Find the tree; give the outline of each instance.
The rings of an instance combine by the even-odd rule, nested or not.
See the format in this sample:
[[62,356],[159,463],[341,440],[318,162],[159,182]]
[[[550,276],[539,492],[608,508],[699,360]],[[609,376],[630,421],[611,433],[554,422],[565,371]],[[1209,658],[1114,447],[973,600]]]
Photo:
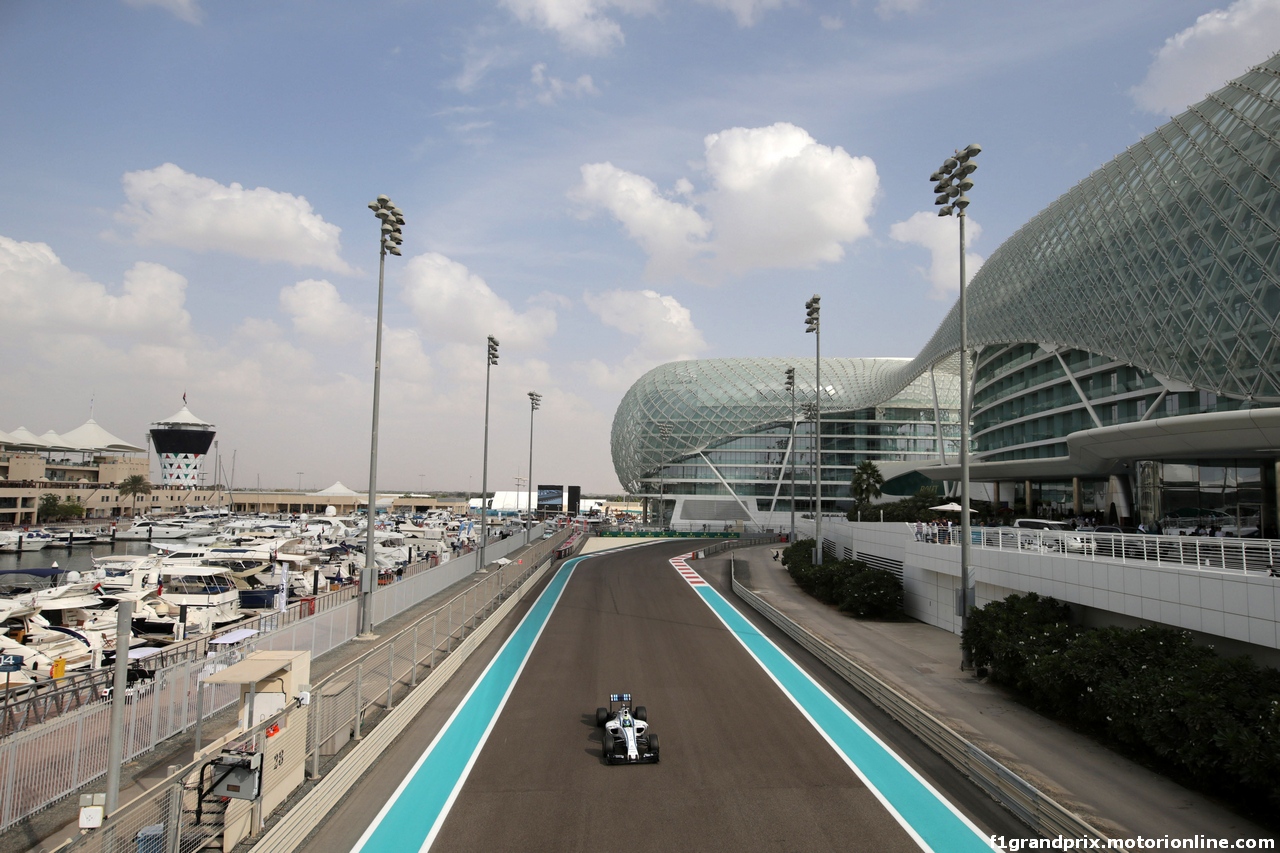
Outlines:
[[863,460],[854,470],[850,486],[851,494],[856,509],[866,507],[872,500],[881,496],[881,487],[884,483],[884,478],[875,463],[869,460]]
[[118,489],[120,496],[131,497],[133,501],[132,515],[137,516],[136,503],[138,495],[151,495],[152,486],[144,475],[130,475],[121,482]]
[[40,496],[38,514],[42,519],[55,520],[58,516],[58,511],[60,503],[60,499],[56,494],[50,493],[46,493]]

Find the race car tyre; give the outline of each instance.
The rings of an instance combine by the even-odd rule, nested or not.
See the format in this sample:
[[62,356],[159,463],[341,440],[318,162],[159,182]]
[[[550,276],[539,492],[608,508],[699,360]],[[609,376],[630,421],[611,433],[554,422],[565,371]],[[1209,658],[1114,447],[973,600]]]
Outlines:
[[606,731],[603,737],[602,746],[602,755],[605,761],[609,763],[614,750],[614,739],[612,735]]
[[656,759],[659,753],[659,744],[658,735],[653,734],[648,736],[648,742],[649,750]]
[[607,709],[603,707],[598,707],[596,711],[596,726],[599,728],[603,728],[608,720],[609,716]]
[[638,720],[647,722],[647,708],[644,706],[636,706],[633,717]]

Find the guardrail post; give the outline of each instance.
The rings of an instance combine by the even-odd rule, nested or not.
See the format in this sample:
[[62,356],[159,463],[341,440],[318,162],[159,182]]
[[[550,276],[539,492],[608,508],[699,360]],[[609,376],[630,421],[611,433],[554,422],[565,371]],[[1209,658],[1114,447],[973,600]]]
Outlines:
[[418,663],[418,623],[413,624],[412,641],[412,650],[410,676],[410,687],[416,686],[416,679]]
[[320,744],[324,739],[324,733],[320,729],[322,717],[320,715],[320,690],[315,690],[311,694],[310,712],[306,715],[315,721],[315,742],[311,744],[311,779],[320,779]]
[[362,714],[362,670],[363,662],[358,662],[356,669],[355,715],[354,732],[353,738],[358,741],[362,738],[361,730]]
[[392,710],[393,704],[394,662],[394,639],[392,639],[388,646],[388,664],[387,687],[387,696],[385,706],[387,711]]
[[168,847],[169,853],[180,853],[181,849],[183,790],[184,780],[178,779],[170,788],[167,806]]

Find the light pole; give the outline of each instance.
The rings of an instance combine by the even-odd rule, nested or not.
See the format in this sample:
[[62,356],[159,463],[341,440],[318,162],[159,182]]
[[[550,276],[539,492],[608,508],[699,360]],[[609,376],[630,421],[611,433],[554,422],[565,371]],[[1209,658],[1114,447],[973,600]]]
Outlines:
[[485,553],[487,534],[487,508],[486,504],[487,486],[487,460],[489,413],[490,381],[491,367],[497,364],[499,341],[491,334],[487,338],[485,414],[484,426],[481,504],[481,533],[479,549],[479,560],[476,571],[485,572]]
[[815,535],[815,550],[814,565],[822,565],[823,551],[821,529],[822,514],[821,445],[821,404],[822,388],[820,374],[820,297],[816,293],[804,304],[807,310],[806,319],[806,333],[815,333],[815,378],[816,388],[814,413],[815,417],[816,488]]
[[534,414],[540,407],[541,395],[532,391],[527,393],[531,404],[530,427],[529,468],[527,513],[526,522],[526,546],[530,543],[533,510],[532,497],[532,471]]
[[[957,215],[959,222],[959,260],[960,372],[959,390],[961,399],[960,431],[961,505],[960,597],[959,610],[961,634],[967,628],[969,611],[973,604],[970,573],[970,554],[971,538],[969,458],[970,406],[967,388],[968,355],[965,259],[965,227],[966,209],[970,202],[966,193],[975,186],[971,176],[978,166],[973,160],[982,150],[978,144],[972,144],[945,159],[940,169],[931,175],[930,180],[935,182],[935,205],[941,205],[939,216]],[[972,669],[972,657],[968,648],[962,644],[961,670]]]
[[372,418],[365,566],[362,570],[358,602],[360,634],[366,637],[372,636],[373,622],[371,599],[376,582],[375,543],[376,489],[379,411],[385,265],[386,254],[400,256],[401,229],[405,221],[403,214],[386,195],[379,195],[376,200],[367,205],[381,222],[380,252]]
[[790,532],[788,544],[794,543],[795,539],[795,461],[796,451],[795,380],[795,367],[787,367],[785,374],[785,388],[789,391],[791,404],[790,467]]

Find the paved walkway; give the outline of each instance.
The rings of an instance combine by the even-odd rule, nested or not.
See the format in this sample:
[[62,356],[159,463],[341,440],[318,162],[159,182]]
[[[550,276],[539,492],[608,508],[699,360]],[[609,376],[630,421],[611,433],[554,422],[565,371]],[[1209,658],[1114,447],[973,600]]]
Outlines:
[[1209,797],[1186,789],[1124,758],[1096,742],[1034,712],[1010,698],[1004,690],[959,671],[959,636],[920,622],[858,621],[800,591],[781,563],[772,559],[775,547],[761,546],[733,551],[739,581],[766,599],[770,604],[901,691],[1046,794],[1082,816],[1109,837],[1190,838],[1198,834],[1218,838],[1271,838],[1275,834],[1232,812]]

